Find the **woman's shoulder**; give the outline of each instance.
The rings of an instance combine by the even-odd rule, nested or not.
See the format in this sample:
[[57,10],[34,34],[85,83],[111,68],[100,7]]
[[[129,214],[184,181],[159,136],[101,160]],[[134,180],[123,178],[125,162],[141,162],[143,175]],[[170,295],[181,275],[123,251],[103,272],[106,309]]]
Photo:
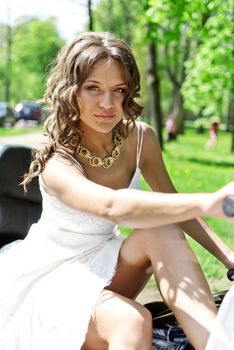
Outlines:
[[129,130],[128,137],[127,137],[130,144],[136,145],[139,140],[140,142],[142,138],[142,143],[147,149],[151,147],[152,145],[153,144],[158,143],[158,139],[157,134],[154,129],[151,125],[143,121],[137,121],[133,124],[135,125],[130,125]]
[[151,125],[146,122],[142,121],[138,121],[136,125],[142,129],[142,141],[141,162],[141,166],[144,162],[144,164],[151,164],[152,160],[153,159],[157,157],[157,155],[161,154],[161,151],[157,134],[155,130]]
[[156,139],[157,141],[157,134],[152,126],[146,122],[142,121],[138,121],[137,123],[136,121],[136,128],[138,128],[138,130],[142,130],[142,135],[144,143],[148,143],[155,142]]
[[149,155],[152,156],[152,150],[156,151],[156,149],[158,153],[159,149],[159,144],[157,135],[153,127],[149,124],[143,121],[136,121],[134,125],[130,128],[130,130],[127,140],[128,138],[128,144],[130,145],[130,149],[134,152],[137,150],[140,152],[141,156],[141,161],[147,158],[148,158]]
[[129,135],[137,134],[137,131],[143,130],[143,133],[156,134],[153,127],[149,124],[145,122],[140,120],[141,121],[135,121],[135,123],[130,123],[128,126]]

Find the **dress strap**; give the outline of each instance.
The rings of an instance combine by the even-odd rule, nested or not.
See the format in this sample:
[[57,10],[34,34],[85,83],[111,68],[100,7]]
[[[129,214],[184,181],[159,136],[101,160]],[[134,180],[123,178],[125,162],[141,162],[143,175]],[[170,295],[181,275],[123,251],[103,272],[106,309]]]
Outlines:
[[[58,154],[63,157],[71,160],[81,173],[86,176],[83,168],[76,158],[75,158],[71,155],[64,152],[57,151],[56,154]],[[48,195],[51,196],[48,192],[47,192],[45,183],[43,177],[43,173],[39,174],[39,182],[41,191],[42,191]]]
[[139,167],[141,153],[143,140],[143,129],[141,124],[139,123],[136,124],[137,128],[137,153],[136,162],[136,166]]
[[71,155],[67,153],[63,152],[56,152],[63,157],[71,160],[74,164],[81,172],[81,173],[85,175],[85,172],[83,168],[77,159]]

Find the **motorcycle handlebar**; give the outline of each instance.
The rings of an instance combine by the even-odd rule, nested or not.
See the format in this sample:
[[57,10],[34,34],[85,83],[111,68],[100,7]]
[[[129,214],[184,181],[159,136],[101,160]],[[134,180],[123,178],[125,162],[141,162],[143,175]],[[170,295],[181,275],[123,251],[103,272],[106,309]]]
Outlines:
[[229,196],[231,197],[226,197],[223,202],[223,211],[226,216],[230,217],[234,216],[234,196]]
[[234,280],[234,269],[229,269],[227,272],[227,278],[231,281],[233,282]]
[[[234,216],[234,196],[230,196],[230,197],[225,198],[223,202],[223,210],[226,216],[230,217]],[[227,277],[230,281],[234,281],[234,269],[229,269],[227,272]]]

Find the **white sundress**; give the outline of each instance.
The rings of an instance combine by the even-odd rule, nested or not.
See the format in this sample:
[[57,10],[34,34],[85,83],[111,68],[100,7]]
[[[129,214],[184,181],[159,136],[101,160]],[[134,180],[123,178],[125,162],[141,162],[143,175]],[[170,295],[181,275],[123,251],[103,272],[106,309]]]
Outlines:
[[215,325],[209,338],[207,343],[206,350],[234,350],[234,286],[232,286],[225,296],[223,300],[219,309],[218,314],[215,321]]
[[[40,183],[42,198],[42,214],[40,220],[31,227],[25,239],[11,243],[0,249],[0,350],[80,350],[84,341],[93,306],[98,302],[101,291],[110,283],[115,272],[119,251],[124,238],[120,234],[118,227],[112,222],[84,212],[72,209],[44,191]],[[143,137],[142,129],[138,123],[138,133],[136,171],[128,188],[139,188],[140,182],[140,175],[139,162]]]

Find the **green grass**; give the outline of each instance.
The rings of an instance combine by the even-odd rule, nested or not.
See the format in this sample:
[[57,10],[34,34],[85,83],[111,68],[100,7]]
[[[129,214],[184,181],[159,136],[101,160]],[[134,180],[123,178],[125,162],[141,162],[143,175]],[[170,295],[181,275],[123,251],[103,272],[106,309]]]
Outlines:
[[0,127],[0,137],[6,137],[22,135],[27,134],[34,132],[36,132],[42,130],[42,126],[32,126],[34,127],[29,127],[15,128],[17,127],[10,128],[6,128]]
[[[193,129],[187,129],[184,135],[179,136],[177,140],[167,144],[165,142],[165,149],[163,153],[165,164],[175,186],[179,192],[209,192],[214,191],[229,182],[234,180],[234,153],[230,153],[231,139],[231,135],[225,132],[220,132],[218,143],[214,149],[209,151],[205,150],[204,146],[208,138],[208,133],[200,134],[196,134]],[[213,290],[218,290],[228,288],[231,284],[226,277],[226,271],[222,264],[189,237],[188,238],[189,242],[198,258],[201,264],[203,270]],[[208,223],[227,245],[234,249],[234,224],[226,220],[211,218],[206,218]],[[147,185],[142,178],[141,186],[143,190],[148,190]],[[131,230],[127,228],[122,228],[123,235],[128,235]],[[153,278],[148,284],[154,285]]]

